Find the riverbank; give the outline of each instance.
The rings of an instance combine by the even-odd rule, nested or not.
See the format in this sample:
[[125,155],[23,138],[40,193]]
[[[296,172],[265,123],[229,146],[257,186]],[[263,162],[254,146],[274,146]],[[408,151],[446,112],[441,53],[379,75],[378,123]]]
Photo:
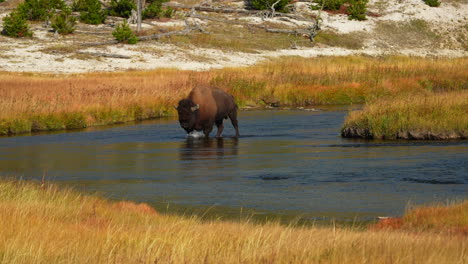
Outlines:
[[468,88],[467,77],[468,59],[434,59],[406,57],[382,57],[378,58],[357,56],[348,57],[329,57],[311,58],[285,57],[245,68],[228,68],[203,72],[172,70],[158,70],[146,72],[128,71],[130,72],[71,75],[56,75],[0,72],[0,135],[13,135],[41,131],[72,129],[128,122],[175,115],[173,106],[180,99],[186,96],[193,87],[200,84],[217,86],[231,93],[240,107],[253,107],[289,106],[298,107],[337,104],[345,105],[366,103],[381,98],[390,98],[402,95],[418,97],[423,95],[462,90]]
[[399,221],[400,225],[394,224],[375,226],[367,230],[356,230],[351,228],[283,226],[277,223],[257,224],[249,221],[231,222],[219,220],[202,221],[196,217],[185,217],[160,214],[147,205],[128,202],[112,202],[96,196],[83,195],[69,189],[60,189],[47,183],[39,184],[14,180],[0,180],[0,260],[6,263],[90,263],[131,263],[135,262],[150,263],[260,263],[283,263],[287,262],[308,263],[463,263],[465,256],[468,203],[410,211]]
[[467,90],[452,92],[432,93],[416,96],[397,96],[397,98],[385,98],[368,103],[363,110],[355,111],[351,112],[346,119],[342,132],[342,137],[355,137],[373,139],[404,139],[427,140],[437,140],[468,139],[468,92]]

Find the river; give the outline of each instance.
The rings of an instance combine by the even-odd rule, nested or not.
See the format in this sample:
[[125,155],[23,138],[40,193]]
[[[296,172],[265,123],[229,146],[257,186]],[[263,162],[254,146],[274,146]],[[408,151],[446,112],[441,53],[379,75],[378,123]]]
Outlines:
[[346,221],[367,221],[379,216],[400,216],[409,205],[453,201],[468,198],[468,141],[373,141],[344,139],[339,136],[340,128],[347,113],[347,107],[324,107],[319,110],[275,110],[243,111],[239,113],[240,139],[233,138],[234,128],[226,121],[223,139],[188,139],[175,118],[125,125],[95,128],[65,133],[54,133],[0,138],[0,175],[39,180],[44,174],[47,180],[89,192],[97,192],[110,199],[124,199],[152,204],[159,210],[169,212],[206,214],[231,217],[242,215],[276,217],[314,221],[334,219]]

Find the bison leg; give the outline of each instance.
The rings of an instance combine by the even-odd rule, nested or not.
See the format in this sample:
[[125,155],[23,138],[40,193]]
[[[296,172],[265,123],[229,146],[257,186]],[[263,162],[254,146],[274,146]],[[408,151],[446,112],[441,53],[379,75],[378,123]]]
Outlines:
[[237,111],[234,111],[232,112],[228,115],[230,119],[232,124],[236,131],[236,137],[239,137],[240,136],[239,133],[237,117]]
[[212,126],[208,126],[203,129],[206,139],[207,138],[208,138],[211,131],[212,131],[213,127]]
[[216,137],[218,138],[222,136],[221,135],[223,131],[224,127],[223,123],[223,119],[222,119],[218,121],[216,121],[217,131]]

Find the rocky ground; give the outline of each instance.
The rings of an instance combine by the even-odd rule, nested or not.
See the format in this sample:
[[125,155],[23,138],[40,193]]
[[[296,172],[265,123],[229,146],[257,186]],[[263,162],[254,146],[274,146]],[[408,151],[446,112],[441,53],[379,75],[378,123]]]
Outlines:
[[[72,73],[108,71],[144,70],[159,68],[175,68],[189,70],[205,70],[225,67],[248,66],[269,58],[283,56],[301,56],[306,57],[363,54],[373,56],[397,54],[423,56],[463,57],[468,55],[468,2],[459,0],[443,1],[441,7],[429,7],[420,0],[369,0],[367,21],[351,21],[345,14],[321,12],[321,29],[315,43],[300,35],[269,33],[252,30],[253,25],[294,30],[304,30],[314,24],[313,17],[317,17],[319,11],[311,11],[309,2],[295,2],[292,14],[297,15],[297,19],[289,17],[264,18],[257,15],[235,14],[222,14],[198,11],[196,15],[214,18],[232,23],[217,22],[211,19],[188,17],[190,10],[179,9],[172,19],[144,21],[143,32],[149,34],[183,30],[187,22],[202,29],[202,32],[194,31],[187,36],[166,37],[159,40],[143,41],[135,45],[123,44],[113,44],[93,46],[85,46],[86,43],[102,42],[113,40],[111,32],[119,20],[111,18],[104,25],[92,26],[78,23],[76,33],[66,36],[58,36],[43,22],[30,25],[34,32],[33,38],[17,39],[0,36],[0,71],[25,72]],[[218,1],[208,4],[213,7],[243,8],[243,1]],[[16,4],[8,0],[0,5],[0,21],[8,14]],[[268,44],[270,35],[273,40],[271,45],[258,45],[259,43]]]

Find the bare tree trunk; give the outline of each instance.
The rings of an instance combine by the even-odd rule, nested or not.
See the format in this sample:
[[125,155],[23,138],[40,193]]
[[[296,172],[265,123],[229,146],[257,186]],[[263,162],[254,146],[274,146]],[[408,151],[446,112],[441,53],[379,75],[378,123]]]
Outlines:
[[271,9],[271,16],[272,18],[275,17],[275,6],[282,0],[277,0],[276,2],[272,4]]
[[137,32],[140,32],[141,31],[142,15],[142,0],[137,0]]

